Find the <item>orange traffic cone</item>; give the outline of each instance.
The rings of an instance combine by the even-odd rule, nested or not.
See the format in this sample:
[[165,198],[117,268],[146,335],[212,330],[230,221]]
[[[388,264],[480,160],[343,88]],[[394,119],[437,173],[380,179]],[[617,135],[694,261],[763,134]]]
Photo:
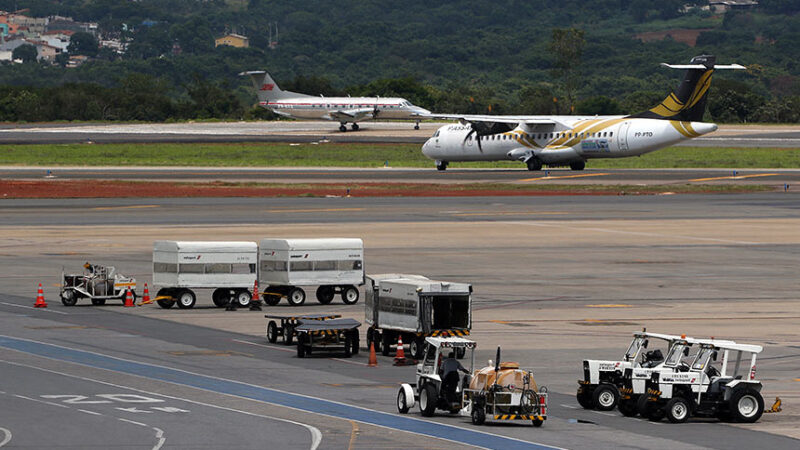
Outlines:
[[253,293],[252,297],[252,301],[260,301],[260,296],[258,288],[258,280],[256,279],[254,283]]
[[370,341],[370,352],[368,364],[369,367],[373,367],[377,366],[377,361],[375,349],[374,345],[374,341]]
[[150,296],[148,286],[146,282],[144,285],[143,295],[142,300],[139,305],[143,305],[152,303],[153,301]]
[[129,288],[126,293],[126,297],[124,302],[124,306],[127,307],[134,307],[132,292]]
[[406,360],[404,352],[403,344],[402,339],[402,335],[398,335],[397,348],[396,355],[394,359],[394,365],[405,365]]
[[43,290],[41,282],[40,284],[39,282],[36,300],[34,306],[34,307],[39,308],[46,308],[47,304],[44,298]]

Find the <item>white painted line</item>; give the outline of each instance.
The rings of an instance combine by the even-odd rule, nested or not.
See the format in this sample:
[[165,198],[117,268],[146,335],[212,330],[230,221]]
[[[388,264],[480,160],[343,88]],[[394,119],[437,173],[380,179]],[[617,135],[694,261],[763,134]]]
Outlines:
[[573,406],[569,405],[561,404],[559,406],[570,409],[578,409],[578,407]]
[[327,358],[329,359],[339,361],[345,363],[356,365],[364,366],[368,366],[368,364],[366,363],[359,362],[345,359],[337,358]]
[[12,433],[8,429],[0,427],[0,433],[1,431],[4,435],[4,439],[0,442],[0,447],[2,447],[8,443],[12,438]]
[[38,310],[48,312],[60,314],[64,315],[68,315],[70,314],[60,311],[53,310],[46,308],[35,308],[31,306],[21,305],[12,303],[4,302],[0,302],[0,304],[5,304],[3,305],[18,307],[22,308]]
[[93,415],[102,416],[103,414],[93,411],[81,409],[78,409],[78,411],[89,414]]
[[290,349],[281,347],[274,345],[269,345],[252,342],[243,340],[236,339],[232,339],[232,341],[245,344],[262,347],[264,348],[282,351],[287,352],[293,353],[296,351]]
[[[322,439],[322,435],[319,429],[310,425],[282,418],[253,413],[226,407],[163,394],[103,381],[90,378],[77,376],[26,364],[0,360],[0,362],[18,366],[30,368],[67,377],[93,382],[114,387],[175,400],[183,401],[187,403],[234,412],[250,416],[259,417],[300,426],[306,428],[311,435],[312,441],[310,450],[316,450],[319,446]],[[208,392],[213,392],[200,388],[196,389]],[[138,377],[147,380],[149,379],[145,377]],[[222,395],[229,396],[231,395],[216,393]],[[307,411],[299,411],[309,414]],[[115,372],[105,369],[99,369],[108,371]],[[76,364],[86,367],[82,364]],[[57,406],[66,406],[55,404]],[[160,448],[160,445],[154,449]],[[286,408],[294,410],[294,408]]]
[[151,427],[156,431],[156,437],[158,440],[157,444],[153,447],[153,450],[158,450],[162,447],[166,440],[166,439],[167,438],[163,437],[164,433],[161,429],[155,427]]
[[140,422],[138,422],[123,418],[117,418],[117,420],[133,424],[138,425],[144,427],[149,427],[148,425]]
[[14,394],[14,396],[20,398],[36,402],[50,405],[64,408],[68,408],[68,406],[52,402],[45,401],[20,395],[16,394]]
[[613,417],[618,417],[618,415],[613,413],[604,412],[598,411],[591,411],[597,414]]

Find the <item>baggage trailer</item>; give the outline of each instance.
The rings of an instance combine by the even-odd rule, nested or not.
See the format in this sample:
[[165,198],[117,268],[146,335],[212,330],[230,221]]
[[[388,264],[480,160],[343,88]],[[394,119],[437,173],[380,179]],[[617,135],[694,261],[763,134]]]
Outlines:
[[[314,320],[320,321],[340,318],[341,314],[308,314],[304,315],[265,315],[264,317],[270,319],[275,319],[268,322],[266,330],[266,336],[269,343],[276,343],[279,336],[283,336],[283,343],[286,345],[291,345],[295,334],[294,329],[301,323],[301,319],[309,321]],[[280,326],[276,321],[277,319],[280,323]]]
[[264,239],[259,242],[259,281],[261,286],[265,286],[262,295],[266,304],[272,306],[277,305],[284,296],[292,307],[302,305],[306,299],[306,292],[301,286],[317,285],[316,297],[320,304],[329,304],[338,292],[345,304],[355,304],[359,299],[358,287],[364,284],[363,251],[363,243],[361,239],[349,238],[326,238],[322,239]]
[[359,352],[359,340],[358,327],[362,324],[354,319],[333,319],[331,320],[300,320],[300,324],[294,328],[297,339],[297,357],[302,358],[318,351],[340,351],[348,358]]
[[253,299],[250,290],[255,285],[258,250],[256,242],[184,241],[155,241],[153,249],[153,285],[159,288],[155,301],[163,308],[170,308],[176,303],[182,309],[192,308],[196,301],[195,289],[213,289],[212,300],[217,307],[227,306],[232,298],[242,307],[247,307]]
[[81,274],[65,274],[62,269],[62,283],[60,293],[61,302],[66,306],[74,306],[80,298],[89,298],[93,305],[103,305],[108,299],[118,299],[124,303],[127,291],[130,290],[135,301],[136,278],[125,276],[116,272],[116,268],[112,266],[93,265],[88,262],[84,265],[85,271]]
[[[365,321],[370,327],[367,331],[367,346],[374,342],[376,351],[380,350],[384,356],[388,356],[392,345],[396,343],[399,336],[409,345],[409,351],[414,359],[422,359],[426,336],[468,336],[471,328],[472,287],[470,284],[431,280],[421,275],[391,274],[367,276],[365,308]],[[456,356],[460,359],[464,357],[466,350],[462,347],[456,347]]]

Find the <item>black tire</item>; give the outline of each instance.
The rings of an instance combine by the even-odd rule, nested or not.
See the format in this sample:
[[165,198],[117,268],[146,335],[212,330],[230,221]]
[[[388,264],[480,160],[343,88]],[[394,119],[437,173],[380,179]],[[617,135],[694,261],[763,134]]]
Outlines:
[[266,335],[268,342],[272,343],[276,343],[277,342],[278,332],[277,325],[275,321],[270,321],[267,326]]
[[92,305],[99,306],[105,305],[106,301],[105,299],[92,299],[91,301]]
[[306,353],[306,349],[304,343],[305,340],[302,335],[298,335],[297,344],[297,357],[300,358],[304,358]]
[[529,171],[537,171],[541,170],[543,165],[542,164],[541,160],[540,160],[536,158],[530,158],[527,162],[526,164]]
[[534,427],[538,427],[537,428],[542,426],[544,422],[543,420],[534,419],[533,421],[532,419],[532,423]]
[[316,291],[316,297],[319,303],[325,305],[329,304],[333,299],[335,295],[335,289],[331,286],[319,286]]
[[730,415],[734,421],[744,423],[754,423],[760,418],[764,410],[764,403],[763,398],[759,392],[751,388],[742,388],[734,391],[731,396],[729,406]]
[[359,353],[360,349],[360,338],[357,330],[354,330],[351,335],[351,353],[352,355],[356,355]]
[[635,417],[638,413],[637,403],[637,399],[629,399],[625,400],[620,400],[618,404],[618,409],[623,416],[630,417]]
[[187,289],[183,289],[177,292],[177,303],[179,308],[184,309],[189,309],[193,307],[196,302],[196,297],[192,290]]
[[302,305],[305,301],[306,297],[305,291],[301,288],[297,287],[292,287],[289,291],[287,295],[287,300],[291,306],[298,306]]
[[287,324],[284,328],[283,333],[283,341],[285,345],[292,345],[292,344],[294,337],[294,331],[292,326]]
[[431,384],[425,384],[420,392],[420,398],[419,402],[421,414],[426,417],[430,417],[433,416],[438,402],[438,395],[435,387]]
[[409,345],[409,352],[412,358],[416,360],[422,359],[423,355],[424,341],[420,338],[411,338]]
[[280,303],[281,297],[278,295],[264,295],[263,298],[265,303],[269,306],[275,306]]
[[408,403],[405,394],[405,389],[401,386],[398,393],[397,400],[397,405],[399,414],[404,414],[408,413],[409,409]]
[[582,408],[587,409],[594,409],[594,403],[591,395],[581,388],[579,388],[576,397],[579,404]]
[[478,407],[473,401],[472,406],[471,418],[473,425],[477,425],[479,426],[484,424],[486,420],[486,415],[485,410],[482,406]]
[[74,291],[70,290],[65,290],[61,295],[61,301],[64,306],[73,306],[77,303],[78,297]]
[[236,291],[235,296],[235,300],[239,307],[245,308],[249,306],[252,300],[252,295],[250,291],[245,289],[241,289]]
[[212,300],[216,307],[224,307],[228,305],[229,299],[229,291],[226,289],[220,289],[213,290],[212,296]]
[[344,304],[352,305],[358,302],[360,295],[358,289],[354,286],[341,286],[341,297]]
[[584,160],[580,160],[580,161],[571,162],[570,165],[570,169],[574,171],[579,171],[584,170],[585,166],[585,162]]
[[164,309],[168,309],[172,307],[176,302],[170,300],[166,300],[160,299],[162,300],[157,300],[156,302],[160,307]]
[[353,131],[358,131],[359,129],[359,125],[357,123],[353,123],[351,127]]
[[448,161],[437,161],[435,165],[436,165],[436,169],[439,171],[444,171],[446,170],[448,165]]
[[641,395],[637,403],[637,409],[640,416],[648,420],[656,422],[660,421],[665,415],[664,409],[659,406],[656,402],[650,401],[648,395]]
[[349,359],[352,355],[352,345],[353,345],[351,336],[346,334],[344,338],[344,357]]
[[391,343],[390,337],[390,333],[382,333],[381,336],[381,354],[384,356],[389,356]]
[[614,409],[617,405],[619,398],[619,391],[615,386],[605,383],[599,385],[594,391],[592,399],[596,409],[602,411],[609,411]]
[[691,415],[691,408],[689,402],[682,397],[674,397],[668,401],[665,407],[665,413],[668,420],[672,423],[685,423]]

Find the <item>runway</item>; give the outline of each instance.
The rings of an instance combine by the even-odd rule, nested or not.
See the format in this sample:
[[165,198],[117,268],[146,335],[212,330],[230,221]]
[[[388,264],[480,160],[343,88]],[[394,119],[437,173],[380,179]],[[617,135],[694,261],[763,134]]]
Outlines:
[[471,183],[504,183],[533,185],[560,184],[640,185],[701,184],[757,184],[781,187],[800,184],[800,169],[591,169],[577,172],[566,169],[555,169],[533,172],[523,169],[467,169],[451,168],[444,172],[433,169],[384,168],[261,168],[243,167],[221,168],[195,167],[63,167],[43,168],[0,166],[0,179],[29,180],[43,179],[86,180],[163,181],[187,181],[206,182],[211,181],[279,183],[404,183],[458,184]]
[[[313,142],[323,140],[342,143],[411,143],[422,144],[440,127],[447,124],[439,122],[422,122],[419,130],[413,130],[413,122],[362,122],[360,131],[340,133],[336,122],[300,121],[285,121],[263,122],[226,122],[161,124],[54,124],[8,125],[0,126],[0,144],[48,144],[94,142],[98,143],[231,142]],[[679,146],[796,148],[800,147],[800,129],[795,126],[741,125],[721,125],[717,132],[679,144]]]
[[[15,408],[0,408],[0,426],[11,434],[8,445],[48,446],[52,442],[79,447],[100,443],[145,448],[191,446],[200,443],[229,448],[349,448],[644,448],[664,449],[797,448],[799,433],[797,333],[800,260],[800,203],[793,194],[776,193],[666,196],[414,198],[300,198],[5,200],[0,203],[0,265],[0,369],[4,375],[0,398]],[[194,310],[162,309],[154,305],[133,308],[60,305],[55,286],[62,269],[79,270],[84,261],[109,264],[149,284],[153,239],[254,240],[269,236],[356,236],[365,240],[367,273],[404,272],[475,284],[472,338],[478,342],[477,364],[482,365],[502,345],[504,357],[534,368],[536,380],[551,389],[550,417],[544,426],[473,426],[468,418],[441,414],[423,419],[415,409],[407,416],[397,415],[394,403],[398,382],[413,381],[414,367],[392,367],[391,358],[379,357],[378,368],[366,368],[366,351],[349,360],[337,355],[298,359],[293,348],[265,342],[263,314],[297,311],[284,303],[264,311],[221,311],[202,293]],[[697,419],[685,424],[653,423],[609,413],[579,409],[574,394],[582,358],[615,358],[624,351],[632,331],[641,329],[725,338],[766,346],[757,366],[768,404],[777,395],[783,397],[785,412],[765,415],[754,425],[735,425]],[[308,301],[301,311],[338,313],[364,322],[363,302],[346,306],[338,299],[326,307]],[[40,311],[31,307],[37,282],[43,282],[49,307]],[[40,425],[58,421],[52,430]]]

